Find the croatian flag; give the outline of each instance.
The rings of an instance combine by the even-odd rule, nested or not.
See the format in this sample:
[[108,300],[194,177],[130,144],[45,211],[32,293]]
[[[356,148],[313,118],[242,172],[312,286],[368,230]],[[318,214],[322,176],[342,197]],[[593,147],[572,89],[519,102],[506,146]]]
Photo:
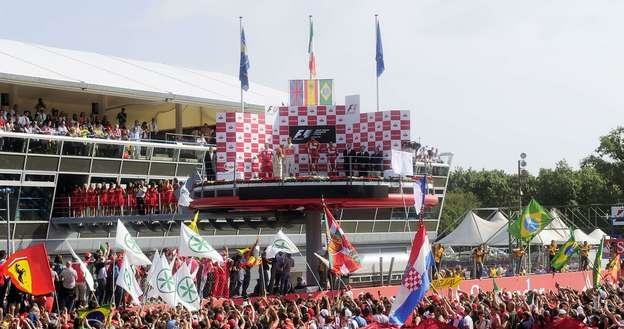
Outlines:
[[424,297],[429,288],[430,282],[429,270],[433,267],[433,258],[430,244],[426,232],[425,226],[421,223],[414,238],[412,248],[407,266],[404,272],[402,281],[395,301],[393,302],[390,314],[390,322],[393,324],[402,325],[411,314],[413,310]]
[[423,175],[419,181],[413,186],[414,200],[414,205],[417,216],[418,214],[419,216],[423,208],[424,202],[425,197],[427,189],[427,180],[426,176]]

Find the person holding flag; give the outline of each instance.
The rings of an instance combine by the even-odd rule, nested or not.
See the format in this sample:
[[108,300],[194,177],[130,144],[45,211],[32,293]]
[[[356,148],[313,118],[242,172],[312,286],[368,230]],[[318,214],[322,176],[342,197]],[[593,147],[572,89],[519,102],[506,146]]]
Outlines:
[[0,274],[5,277],[9,277],[13,287],[25,293],[35,296],[47,295],[53,293],[55,290],[48,259],[48,254],[44,244],[36,244],[31,246],[17,251],[10,255],[0,266]]
[[117,225],[116,235],[115,242],[116,246],[124,250],[124,258],[127,258],[128,263],[132,265],[151,265],[151,262],[147,256],[143,253],[135,239],[130,234],[122,222],[118,218]]
[[571,232],[570,238],[563,244],[554,257],[551,262],[551,266],[554,271],[561,271],[562,268],[569,263],[571,257],[579,251],[579,245],[575,240],[573,232]]
[[509,231],[512,235],[526,243],[530,241],[546,227],[553,219],[536,200],[532,199],[526,208],[525,207],[520,216],[513,222],[509,225]]
[[412,243],[412,247],[406,268],[398,291],[397,296],[392,305],[389,317],[390,323],[399,326],[403,325],[417,305],[424,297],[429,288],[431,280],[429,274],[434,262],[430,243],[426,231],[424,223],[421,222],[417,232]]
[[323,212],[326,228],[328,259],[330,265],[329,268],[332,273],[345,276],[354,272],[361,268],[360,257],[355,248],[350,242],[331,212],[323,201]]

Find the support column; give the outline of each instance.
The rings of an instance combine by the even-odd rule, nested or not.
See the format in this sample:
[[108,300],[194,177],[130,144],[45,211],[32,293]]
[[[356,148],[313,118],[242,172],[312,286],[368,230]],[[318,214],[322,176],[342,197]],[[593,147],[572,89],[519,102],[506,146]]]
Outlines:
[[12,107],[14,104],[18,104],[18,106],[21,106],[19,98],[19,89],[18,85],[12,85],[12,86],[9,97],[10,106]]
[[322,214],[321,210],[308,210],[306,213],[306,217],[305,221],[306,225],[306,261],[309,266],[306,270],[306,281],[309,286],[313,286],[317,284],[317,280],[320,280],[318,271],[319,265],[319,259],[313,254],[322,249],[321,238],[321,224]]
[[175,130],[177,134],[181,134],[183,126],[182,125],[182,112],[183,108],[181,104],[175,104]]

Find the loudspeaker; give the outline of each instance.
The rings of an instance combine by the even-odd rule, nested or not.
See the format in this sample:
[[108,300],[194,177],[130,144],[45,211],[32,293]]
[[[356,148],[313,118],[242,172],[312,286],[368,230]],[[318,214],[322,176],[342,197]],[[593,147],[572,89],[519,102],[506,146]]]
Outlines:
[[99,115],[100,113],[99,103],[95,102],[94,102],[91,104],[92,110],[91,114],[94,115]]
[[1,93],[0,96],[0,105],[3,106],[10,106],[10,102],[9,95],[8,93]]

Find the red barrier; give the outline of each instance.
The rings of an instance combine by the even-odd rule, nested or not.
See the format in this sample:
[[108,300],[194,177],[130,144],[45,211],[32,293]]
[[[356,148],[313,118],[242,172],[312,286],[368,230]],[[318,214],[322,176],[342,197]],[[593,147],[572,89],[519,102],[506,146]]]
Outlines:
[[[591,287],[592,277],[591,270],[584,272],[576,272],[540,274],[525,276],[504,277],[496,278],[494,280],[500,289],[508,291],[522,291],[533,290],[544,291],[557,290],[556,285],[558,285],[578,290],[582,290],[587,287]],[[460,283],[459,289],[464,292],[469,293],[477,293],[480,288],[483,291],[490,291],[493,289],[493,278],[485,278],[483,279],[465,280]],[[394,296],[398,290],[398,286],[385,286],[383,287],[357,288],[353,290],[353,294],[356,295],[362,292],[368,292],[376,296],[379,292],[384,296]]]

